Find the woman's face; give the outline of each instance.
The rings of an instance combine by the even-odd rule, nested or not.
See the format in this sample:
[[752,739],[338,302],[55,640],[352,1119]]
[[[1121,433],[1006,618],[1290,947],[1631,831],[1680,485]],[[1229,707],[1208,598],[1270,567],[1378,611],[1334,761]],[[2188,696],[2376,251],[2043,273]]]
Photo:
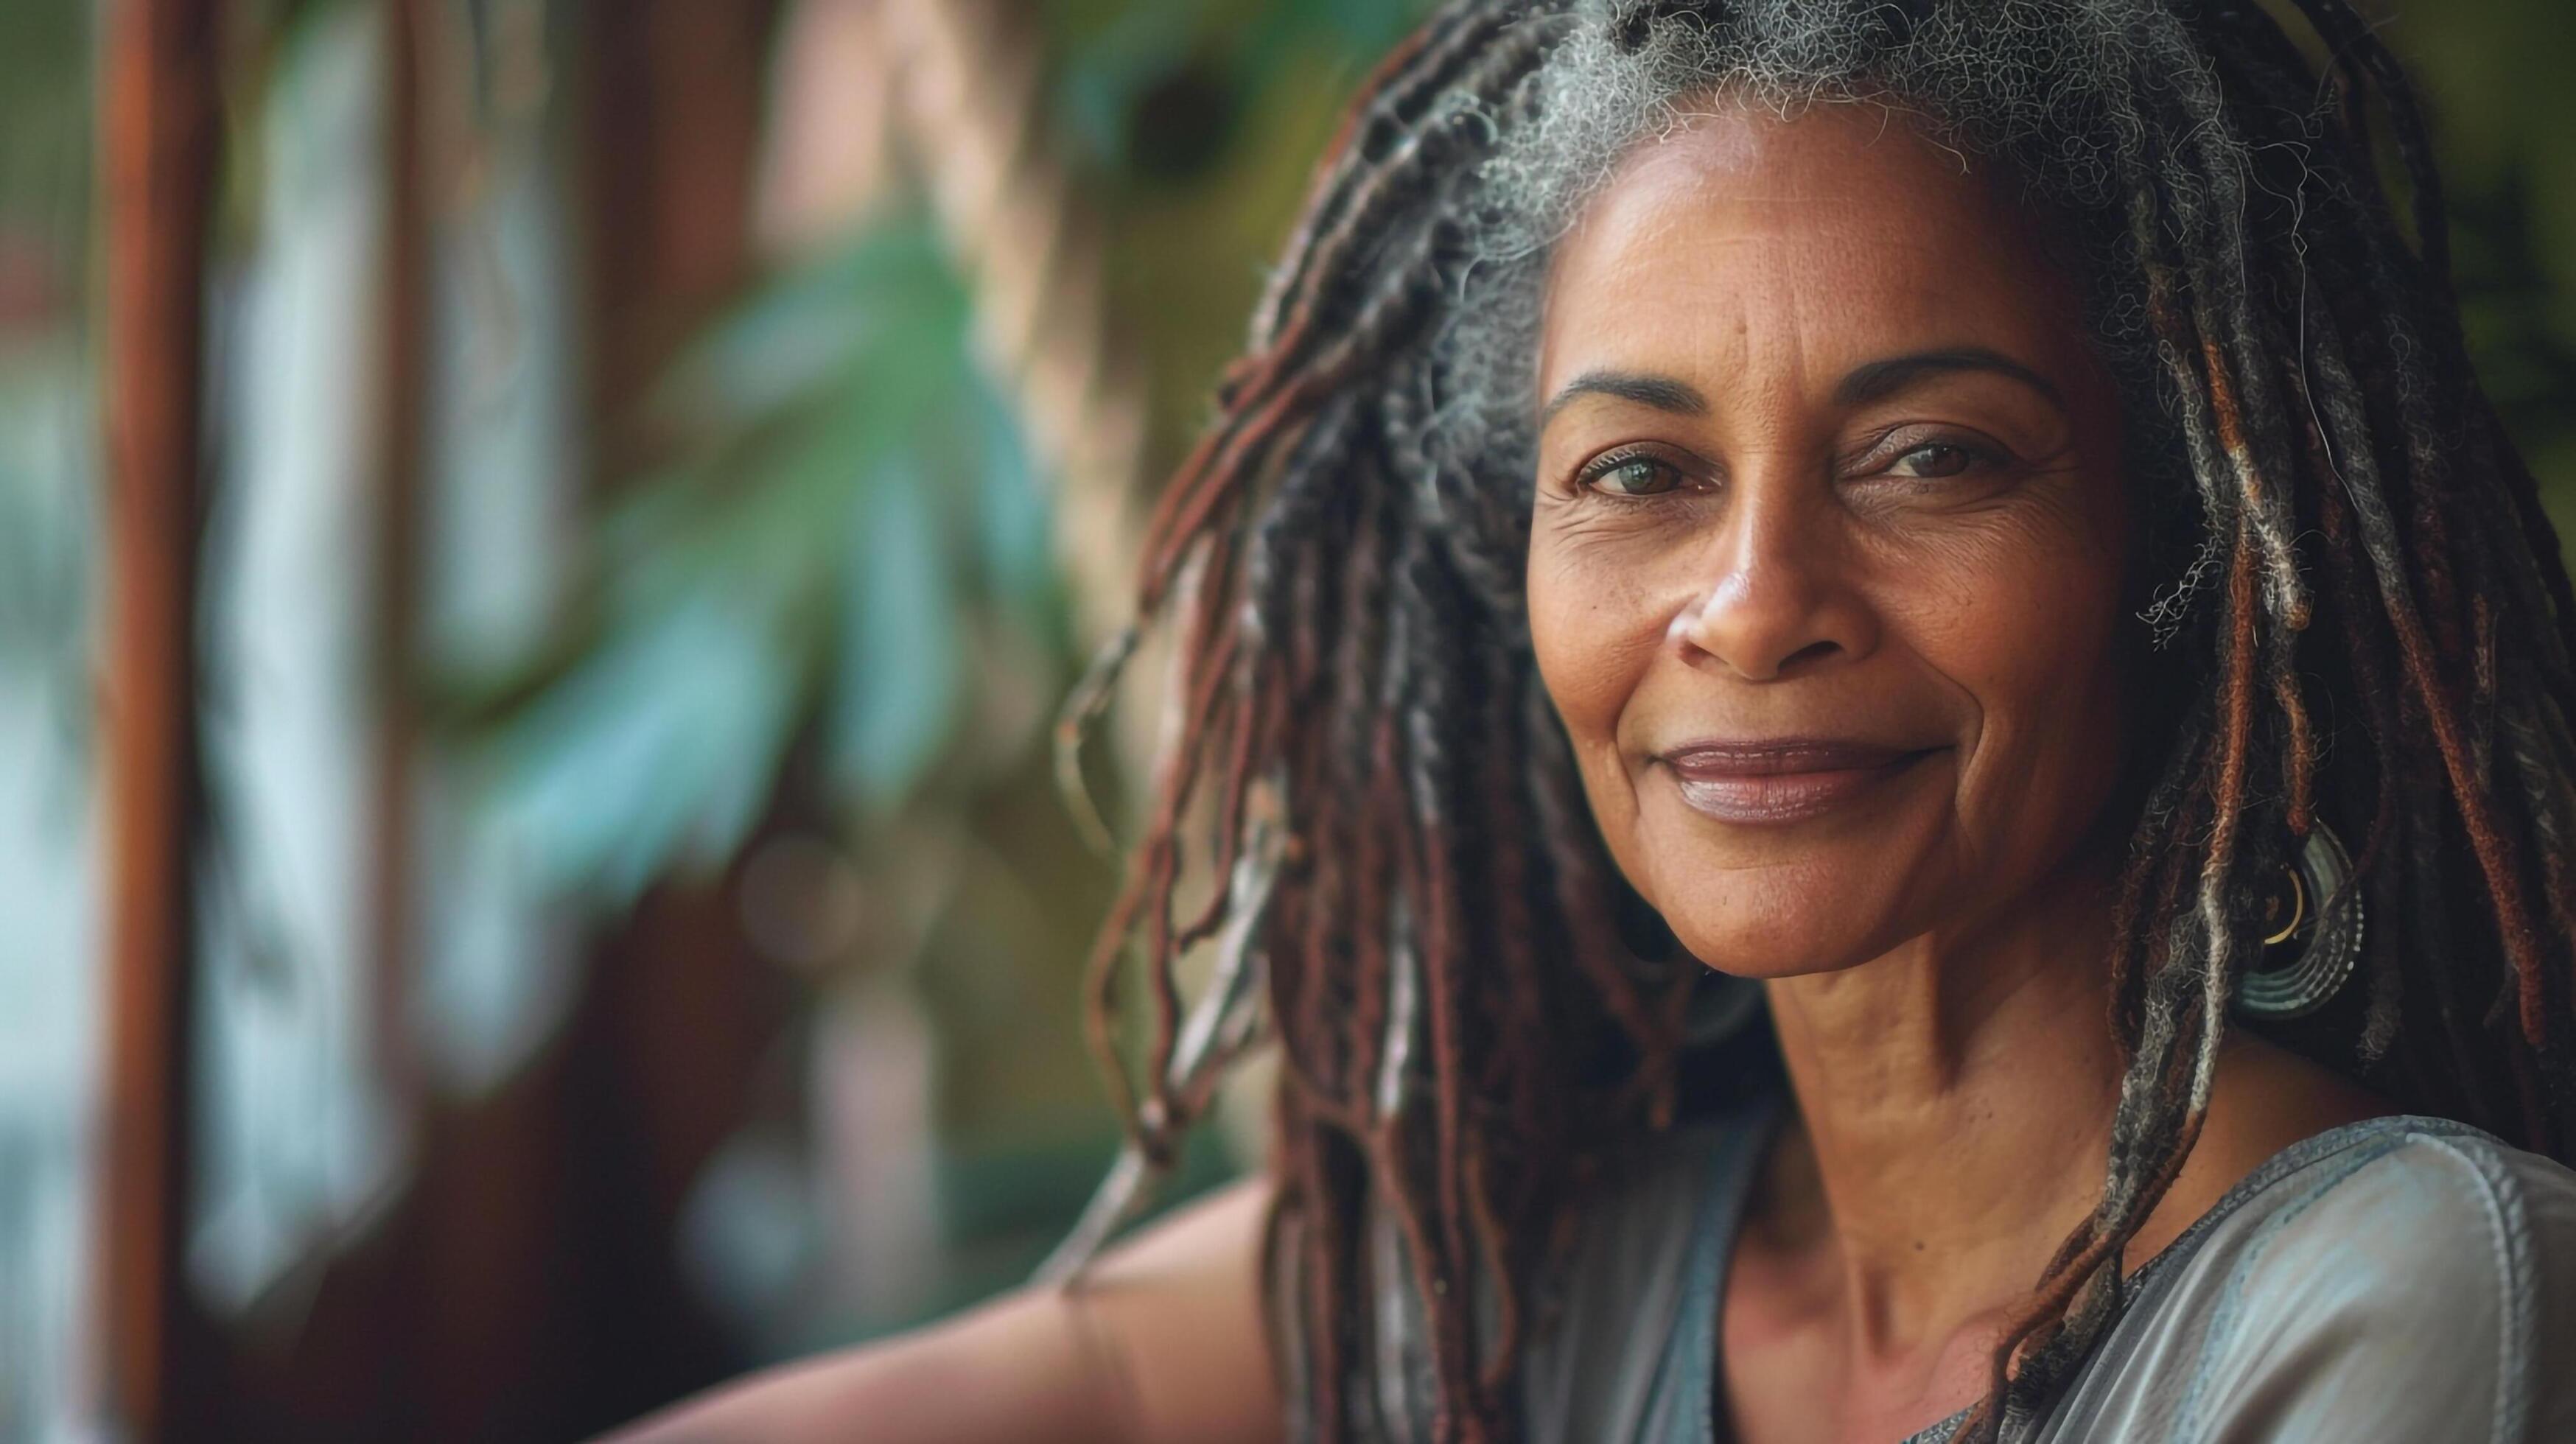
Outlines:
[[2087,345],[2075,290],[1988,180],[1871,106],[1824,106],[1793,122],[1727,108],[1633,154],[1555,257],[1540,354],[1541,435],[1527,594],[1539,669],[1570,736],[1594,814],[1621,869],[1702,961],[1739,976],[1781,976],[1851,967],[1923,936],[1959,938],[1995,922],[2078,849],[2112,792],[2121,750],[2125,509],[2113,388]]

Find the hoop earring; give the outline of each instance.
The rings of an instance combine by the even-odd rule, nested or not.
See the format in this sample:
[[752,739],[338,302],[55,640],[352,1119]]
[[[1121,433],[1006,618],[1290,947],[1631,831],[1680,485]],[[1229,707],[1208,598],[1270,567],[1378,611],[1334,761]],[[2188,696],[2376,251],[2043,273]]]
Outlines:
[[2283,867],[2281,883],[2267,903],[2263,958],[2241,977],[2235,1002],[2240,1014],[2264,1022],[2296,1019],[2318,1011],[2330,1001],[2355,970],[2363,935],[2363,910],[2350,859],[2339,838],[2320,820],[2313,824],[2296,861]]

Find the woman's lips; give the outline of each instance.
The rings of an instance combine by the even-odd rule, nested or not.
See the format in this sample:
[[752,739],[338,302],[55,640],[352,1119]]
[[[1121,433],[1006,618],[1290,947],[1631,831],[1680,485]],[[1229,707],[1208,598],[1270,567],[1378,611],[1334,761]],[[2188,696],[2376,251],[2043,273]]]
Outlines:
[[1878,786],[1938,748],[1908,749],[1848,740],[1792,738],[1751,741],[1721,740],[1689,743],[1660,754],[1657,759],[1672,771],[1683,803],[1719,821],[1744,824],[1783,824],[1820,816]]

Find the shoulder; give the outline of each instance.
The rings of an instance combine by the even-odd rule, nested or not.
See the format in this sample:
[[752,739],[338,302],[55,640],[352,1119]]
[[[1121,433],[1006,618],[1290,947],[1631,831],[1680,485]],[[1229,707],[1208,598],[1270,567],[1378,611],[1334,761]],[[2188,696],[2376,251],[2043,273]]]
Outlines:
[[2184,1244],[2173,1269],[2150,1268],[2132,1318],[2115,1332],[2133,1353],[2143,1349],[2173,1406],[2173,1438],[2283,1441],[2369,1437],[2513,1441],[2576,1438],[2576,1382],[2551,1362],[2576,1356],[2576,1172],[2464,1126],[2422,1118],[2386,1118],[2335,1130],[2288,1151],[2243,1184]]

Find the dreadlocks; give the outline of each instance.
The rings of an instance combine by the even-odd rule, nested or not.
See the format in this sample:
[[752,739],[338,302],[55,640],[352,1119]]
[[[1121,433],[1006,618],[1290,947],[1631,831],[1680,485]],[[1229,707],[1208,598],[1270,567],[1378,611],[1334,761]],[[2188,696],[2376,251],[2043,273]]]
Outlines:
[[[2247,0],[1453,0],[1375,72],[1333,148],[1205,437],[1179,471],[1151,527],[1138,624],[1177,627],[1176,722],[1124,891],[1095,956],[1092,1035],[1119,1088],[1142,1170],[1166,1162],[1227,1064],[1266,1031],[1281,1053],[1273,1277],[1300,1432],[1329,1441],[1399,1427],[1380,1398],[1389,1298],[1421,1324],[1440,1439],[1513,1438],[1515,1370],[1546,1270],[1609,1151],[1670,1115],[1683,1004],[1701,968],[1624,940],[1621,891],[1534,670],[1520,594],[1531,475],[1528,365],[1547,248],[1622,153],[1714,92],[1772,107],[1873,102],[2026,181],[2031,200],[2079,217],[2096,330],[2121,384],[2148,510],[2186,554],[2145,613],[2183,684],[2169,748],[2145,758],[2111,956],[2112,1027],[2127,1059],[2099,1207],[2059,1248],[1962,1438],[2006,1438],[2033,1419],[2121,1302],[2120,1255],[2192,1150],[2269,881],[2321,813],[2358,832],[2368,982],[2281,1038],[2404,1102],[2557,1155],[2568,1146],[2576,602],[2533,481],[2474,382],[2449,288],[2441,195],[2417,105],[2395,60],[2345,0],[2296,0],[2303,39]],[[1218,979],[1186,1018],[1177,965],[1213,942]],[[1067,737],[1099,710],[1132,632],[1079,693]],[[1131,983],[1150,1000],[1141,1060],[1118,1045]],[[2381,186],[2380,117],[2412,208],[2403,221]]]

